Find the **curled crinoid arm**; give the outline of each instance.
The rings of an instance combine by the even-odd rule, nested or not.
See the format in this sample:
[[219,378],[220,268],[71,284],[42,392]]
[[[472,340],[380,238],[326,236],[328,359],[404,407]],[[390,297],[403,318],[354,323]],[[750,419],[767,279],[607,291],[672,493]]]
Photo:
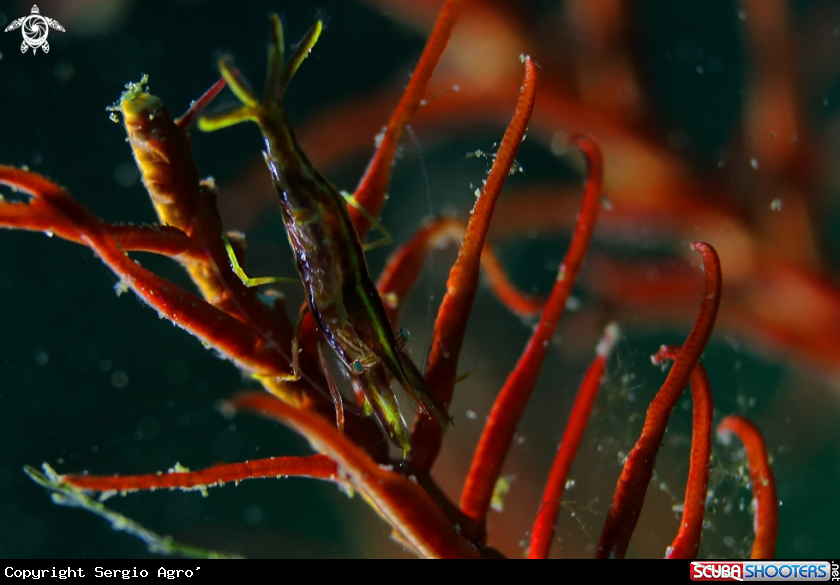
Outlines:
[[[535,104],[538,77],[537,65],[527,56],[524,61],[525,71],[523,82],[514,115],[504,135],[490,172],[474,208],[456,261],[449,273],[447,289],[437,314],[426,374],[426,381],[434,390],[438,400],[446,407],[450,403],[457,372],[457,365],[471,308],[478,286],[481,255],[495,204],[501,192],[527,128]],[[442,427],[428,416],[420,416],[413,431],[416,448],[413,463],[419,468],[425,470],[430,469],[440,449],[442,437]]]
[[778,508],[779,504],[776,493],[774,474],[771,469],[764,439],[756,426],[744,417],[732,414],[723,419],[717,428],[718,438],[727,443],[731,434],[736,435],[744,445],[746,450],[751,483],[754,497],[755,513],[754,524],[755,536],[750,559],[770,559],[774,558],[778,528]]
[[555,531],[555,524],[569,471],[577,453],[601,383],[608,357],[619,335],[618,326],[612,323],[606,328],[602,338],[597,347],[597,355],[585,374],[571,411],[557,454],[552,465],[541,502],[538,515],[533,527],[528,554],[529,559],[543,559],[547,557]]
[[716,252],[709,244],[695,243],[690,247],[702,255],[705,278],[704,294],[695,324],[674,363],[663,385],[648,408],[641,435],[625,462],[601,536],[596,554],[597,558],[623,558],[639,517],[652,474],[657,452],[661,444],[669,417],[711,335],[720,302],[721,284],[720,263]]
[[562,315],[588,248],[598,214],[602,189],[603,163],[600,148],[590,137],[578,135],[572,138],[573,143],[583,151],[589,166],[581,210],[571,244],[561,264],[551,293],[536,328],[514,370],[509,376],[495,401],[474,456],[461,497],[461,507],[465,514],[484,527],[495,484],[519,422],[534,388],[544,359],[551,345],[551,339]]
[[[396,250],[389,259],[377,282],[377,287],[385,303],[385,308],[391,323],[397,323],[403,300],[413,288],[421,271],[426,258],[431,251],[445,246],[449,243],[460,243],[466,232],[466,224],[457,219],[444,217],[432,220],[415,232],[411,239]],[[485,244],[481,254],[481,267],[488,284],[495,295],[507,308],[518,315],[529,316],[539,313],[545,303],[545,299],[531,296],[518,290],[508,278],[498,257],[489,244]]]
[[[692,400],[692,437],[689,470],[682,515],[678,534],[666,552],[666,559],[693,559],[697,557],[701,537],[709,475],[709,468],[711,453],[711,440],[713,421],[713,400],[709,382],[704,366],[699,361],[691,374],[690,381]],[[655,365],[665,360],[676,360],[680,350],[679,346],[662,346],[652,360]]]

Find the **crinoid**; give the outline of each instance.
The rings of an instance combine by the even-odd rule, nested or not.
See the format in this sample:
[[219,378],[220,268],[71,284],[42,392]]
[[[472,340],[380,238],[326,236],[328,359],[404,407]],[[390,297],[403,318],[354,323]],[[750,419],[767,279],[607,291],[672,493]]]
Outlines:
[[[2,264],[7,275],[2,403],[4,447],[0,489],[11,489],[0,530],[6,556],[139,554],[135,540],[112,537],[94,516],[50,509],[18,468],[46,460],[50,467],[28,472],[65,502],[81,505],[138,535],[153,551],[205,555],[212,549],[251,555],[393,555],[402,550],[387,535],[420,556],[663,556],[697,556],[705,557],[751,554],[750,476],[762,505],[752,555],[773,556],[776,500],[798,509],[798,480],[781,472],[777,497],[764,453],[821,448],[828,434],[818,416],[812,433],[779,431],[778,406],[760,393],[806,363],[830,370],[838,364],[833,338],[822,335],[838,293],[791,249],[783,265],[764,242],[758,219],[726,203],[709,178],[684,162],[687,130],[673,131],[659,142],[637,57],[622,51],[634,43],[626,28],[645,12],[586,13],[586,3],[557,6],[447,0],[435,20],[423,1],[395,3],[392,12],[430,33],[426,49],[409,78],[423,38],[352,2],[325,6],[332,23],[287,93],[291,126],[313,164],[368,211],[349,208],[362,241],[375,215],[398,244],[366,256],[394,330],[406,326],[412,359],[455,422],[444,434],[392,385],[413,438],[410,452],[366,412],[363,382],[345,380],[332,352],[318,352],[319,332],[304,310],[299,286],[278,284],[271,290],[245,288],[230,267],[222,236],[227,229],[235,253],[251,275],[297,276],[286,260],[285,232],[255,130],[244,127],[187,138],[187,126],[222,88],[220,82],[176,125],[152,90],[176,110],[213,81],[210,59],[222,38],[245,78],[260,78],[266,10],[239,11],[224,23],[204,12],[189,15],[195,38],[149,34],[144,4],[121,35],[122,50],[68,53],[50,69],[12,69],[6,89],[22,108],[13,120],[4,108],[0,161],[29,167],[0,166],[0,226],[55,235],[87,247],[69,246],[12,230],[3,233]],[[791,170],[797,152],[777,152],[753,136],[767,183],[791,189],[812,184]],[[113,116],[128,127],[143,182],[120,132],[100,110],[118,86],[144,68],[152,83],[130,84]],[[785,556],[812,556],[819,550],[803,524],[779,546]],[[775,312],[785,282],[812,312],[801,320]],[[559,56],[539,19],[558,21],[578,45]],[[293,39],[324,14],[294,8],[282,16]],[[746,441],[750,456],[710,441],[716,420]],[[197,58],[208,67],[168,68],[163,55]],[[145,304],[202,340],[208,353],[181,331],[153,318]],[[813,410],[775,393],[795,421]],[[611,74],[636,92],[610,102]],[[786,352],[795,370],[766,361],[772,353]],[[298,348],[302,379],[291,382],[293,348]],[[162,540],[127,517],[190,546]],[[767,447],[750,437],[756,425],[767,434]],[[225,89],[210,109],[234,104]],[[141,195],[148,189],[158,217],[153,219]],[[587,46],[587,26],[604,42]],[[691,399],[679,398],[691,377]],[[129,217],[144,226],[110,223]],[[73,18],[59,16],[71,36]],[[90,257],[104,260],[117,280]],[[794,219],[778,233],[801,227]],[[716,407],[706,398],[710,379]],[[482,62],[469,61],[473,45]],[[97,501],[97,494],[127,496]]]

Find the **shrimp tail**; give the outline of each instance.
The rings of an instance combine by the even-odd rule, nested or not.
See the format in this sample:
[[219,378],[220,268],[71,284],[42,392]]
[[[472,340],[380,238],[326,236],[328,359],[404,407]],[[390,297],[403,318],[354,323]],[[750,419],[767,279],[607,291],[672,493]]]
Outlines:
[[221,74],[227,84],[241,103],[241,105],[214,113],[203,115],[197,123],[201,131],[214,131],[246,121],[259,121],[263,112],[283,108],[283,100],[286,87],[300,66],[317,42],[323,29],[323,21],[317,21],[296,48],[288,62],[285,61],[284,39],[282,24],[277,15],[272,15],[270,21],[271,29],[266,84],[262,104],[247,81],[233,64],[230,56],[222,57],[218,63]]
[[399,377],[402,386],[413,402],[427,414],[436,420],[443,430],[452,422],[446,407],[433,393],[426,383],[422,374],[409,356],[402,351],[397,351],[399,365],[403,375]]
[[[323,20],[318,20],[300,42],[289,60],[283,68],[272,66],[272,55],[275,51],[273,45],[270,53],[269,62],[268,82],[266,86],[264,99],[267,103],[276,95],[282,95],[290,81],[317,42],[324,28]],[[273,15],[271,19],[272,43],[274,43],[276,34],[277,47],[283,47],[282,30],[282,25],[277,15]],[[274,71],[282,71],[282,77],[278,80],[274,80]],[[282,63],[283,54],[282,49],[279,50],[277,63]]]
[[395,395],[391,390],[382,369],[371,369],[364,372],[361,377],[361,386],[366,401],[365,410],[370,409],[380,422],[396,445],[402,449],[405,458],[412,449],[412,442],[408,428],[400,413],[400,408]]

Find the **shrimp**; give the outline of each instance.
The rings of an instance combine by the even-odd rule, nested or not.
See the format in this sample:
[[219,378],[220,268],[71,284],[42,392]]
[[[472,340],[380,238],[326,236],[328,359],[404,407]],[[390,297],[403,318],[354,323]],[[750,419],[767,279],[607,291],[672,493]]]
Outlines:
[[318,21],[285,64],[282,24],[277,16],[272,15],[267,79],[261,104],[247,82],[227,58],[219,61],[221,74],[242,105],[231,110],[201,117],[198,124],[201,130],[212,131],[245,121],[253,121],[258,124],[265,141],[264,157],[279,196],[283,219],[310,310],[322,334],[365,397],[368,410],[374,413],[397,445],[407,454],[411,448],[411,440],[384,368],[395,378],[418,408],[437,419],[443,428],[449,421],[445,408],[428,387],[419,371],[397,341],[378,292],[369,274],[362,244],[349,214],[346,201],[336,188],[315,169],[297,142],[287,117],[283,99],[287,85],[316,42],[323,28],[322,22]]

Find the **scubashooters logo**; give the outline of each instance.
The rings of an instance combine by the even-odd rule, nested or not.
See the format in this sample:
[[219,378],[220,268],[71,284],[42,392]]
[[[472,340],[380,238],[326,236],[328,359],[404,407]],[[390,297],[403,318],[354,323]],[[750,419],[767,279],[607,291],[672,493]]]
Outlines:
[[32,48],[33,56],[39,47],[44,53],[48,53],[50,48],[47,39],[49,27],[61,32],[65,32],[65,29],[55,20],[41,15],[37,5],[33,5],[29,16],[23,17],[13,21],[6,27],[4,32],[9,32],[20,28],[22,29],[23,41],[20,48],[22,53],[26,53],[29,48]]
[[695,561],[690,564],[690,580],[695,581],[828,581],[832,578],[831,564],[825,561]]

